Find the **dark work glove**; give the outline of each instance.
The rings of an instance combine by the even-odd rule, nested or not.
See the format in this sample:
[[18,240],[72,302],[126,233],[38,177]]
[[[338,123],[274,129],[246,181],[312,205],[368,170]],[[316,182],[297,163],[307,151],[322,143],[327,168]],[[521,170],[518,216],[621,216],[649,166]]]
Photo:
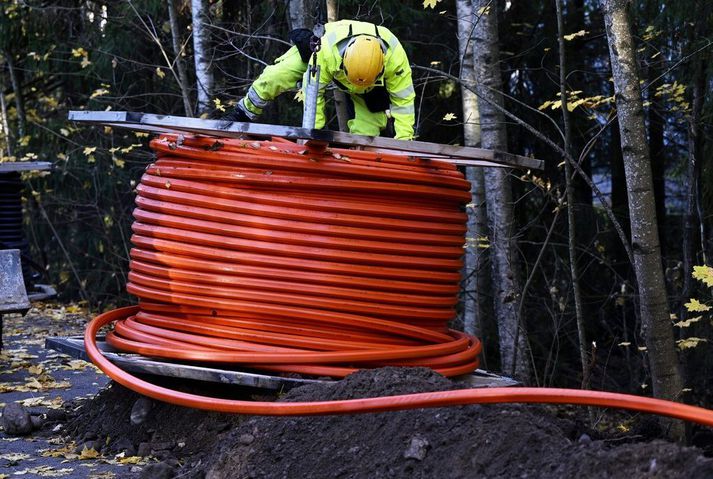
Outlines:
[[310,29],[300,28],[289,32],[289,39],[297,48],[303,62],[308,63],[312,52],[310,45],[313,35],[313,33]]
[[233,110],[221,118],[221,120],[233,122],[252,122],[251,118],[237,105]]
[[366,105],[370,112],[375,113],[384,111],[390,108],[390,95],[384,86],[378,86],[361,95]]

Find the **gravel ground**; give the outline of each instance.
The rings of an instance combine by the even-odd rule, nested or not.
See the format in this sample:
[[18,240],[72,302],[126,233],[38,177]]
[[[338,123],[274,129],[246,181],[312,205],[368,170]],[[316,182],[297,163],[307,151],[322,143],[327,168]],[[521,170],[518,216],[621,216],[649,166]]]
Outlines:
[[[49,304],[37,304],[24,318],[19,315],[4,316],[4,348],[0,355],[0,408],[13,403],[22,405],[34,421],[32,433],[22,435],[9,435],[4,429],[0,429],[0,479],[17,477],[27,479],[46,477],[81,478],[126,478],[139,477],[142,465],[149,461],[143,458],[135,464],[122,464],[113,456],[94,455],[93,451],[75,451],[76,445],[64,432],[67,417],[80,401],[92,398],[109,383],[108,379],[91,364],[44,348],[45,338],[49,336],[65,336],[82,334],[88,318],[82,308],[75,305],[65,306]],[[6,424],[6,417],[0,423]]]

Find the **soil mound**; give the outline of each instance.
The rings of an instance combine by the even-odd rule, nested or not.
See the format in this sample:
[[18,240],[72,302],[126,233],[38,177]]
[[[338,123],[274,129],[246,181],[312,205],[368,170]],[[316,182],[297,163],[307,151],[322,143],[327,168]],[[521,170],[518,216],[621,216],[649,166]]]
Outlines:
[[[713,460],[704,457],[701,450],[660,441],[636,442],[630,437],[604,438],[562,413],[562,408],[514,405],[479,405],[359,415],[312,417],[265,417],[218,414],[151,401],[115,384],[78,406],[65,431],[76,440],[78,449],[93,447],[106,456],[123,452],[127,455],[151,456],[156,460],[144,468],[142,477],[178,477],[192,479],[291,478],[513,478],[659,478],[678,477],[713,478]],[[384,368],[357,372],[338,382],[310,385],[292,390],[278,400],[291,402],[359,398],[454,389],[462,386],[425,368]],[[158,475],[151,467],[164,466],[164,475]],[[252,397],[257,400],[271,400],[275,397]],[[247,391],[239,397],[251,398]]]
[[92,399],[84,401],[74,410],[64,432],[75,440],[79,450],[85,447],[94,449],[106,456],[123,453],[127,456],[149,456],[177,467],[179,462],[187,467],[195,465],[205,453],[212,451],[221,432],[229,430],[245,418],[241,416],[216,413],[181,407],[157,401],[152,401],[116,383],[112,384]]
[[[532,478],[572,477],[591,478],[660,477],[713,477],[713,461],[702,456],[701,451],[664,442],[622,444],[615,446],[605,441],[593,440],[571,421],[556,417],[543,407],[511,405],[468,406],[361,415],[287,418],[253,417],[225,434],[211,457],[204,461],[209,467],[193,470],[190,476],[211,479],[256,478],[454,478],[478,477],[499,478],[525,477]],[[384,368],[356,373],[337,383],[305,386],[289,392],[281,401],[308,401],[380,396],[458,388],[455,383],[427,369]]]

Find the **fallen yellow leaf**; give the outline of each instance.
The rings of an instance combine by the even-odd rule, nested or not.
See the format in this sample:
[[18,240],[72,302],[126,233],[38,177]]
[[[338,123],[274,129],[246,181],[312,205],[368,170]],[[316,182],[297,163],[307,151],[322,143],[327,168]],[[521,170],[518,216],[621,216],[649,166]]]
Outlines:
[[87,448],[85,445],[79,456],[80,461],[81,460],[94,459],[100,456],[100,453],[93,448]]

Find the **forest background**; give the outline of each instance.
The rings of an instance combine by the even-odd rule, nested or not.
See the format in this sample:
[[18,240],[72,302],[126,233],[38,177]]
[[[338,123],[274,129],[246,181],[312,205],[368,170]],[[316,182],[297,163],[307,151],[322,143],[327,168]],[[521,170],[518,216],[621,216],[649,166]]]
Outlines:
[[[26,232],[45,281],[57,285],[62,300],[83,302],[96,312],[133,302],[125,290],[128,271],[134,189],[150,157],[146,134],[68,123],[68,110],[115,110],[216,118],[232,107],[263,68],[288,48],[287,32],[294,27],[311,26],[324,15],[369,21],[392,29],[405,47],[412,65],[417,98],[416,132],[419,140],[448,144],[494,147],[546,161],[545,171],[469,170],[474,189],[461,303],[455,326],[477,334],[484,342],[483,368],[514,374],[534,384],[582,387],[650,394],[658,351],[652,352],[646,308],[642,308],[642,287],[666,305],[665,329],[672,331],[673,366],[682,373],[682,386],[667,397],[711,405],[712,326],[706,302],[712,300],[713,270],[705,266],[712,249],[713,156],[712,90],[713,2],[706,0],[661,1],[550,0],[531,2],[512,0],[330,1],[330,9],[313,0],[231,0],[37,1],[1,0],[0,5],[0,161],[51,161],[54,171],[24,174]],[[616,82],[615,15],[623,10],[637,60],[625,83],[639,88],[647,157],[636,162],[650,169],[656,212],[630,214],[631,146],[622,138]],[[630,236],[641,223],[659,231],[661,288],[640,275],[632,260],[641,248]],[[260,122],[298,126],[301,122],[301,104],[291,93],[270,105]],[[330,129],[339,129],[336,111],[330,102]]]

